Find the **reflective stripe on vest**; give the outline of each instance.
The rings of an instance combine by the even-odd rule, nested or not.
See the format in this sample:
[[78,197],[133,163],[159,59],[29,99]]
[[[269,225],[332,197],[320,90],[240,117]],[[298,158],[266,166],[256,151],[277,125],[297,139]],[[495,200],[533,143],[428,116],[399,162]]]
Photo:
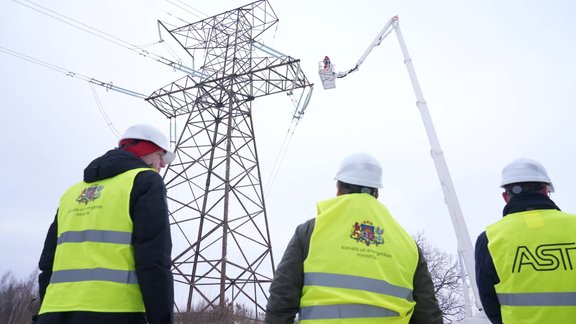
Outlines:
[[386,281],[349,275],[334,274],[326,273],[304,273],[304,286],[320,286],[340,288],[355,289],[383,294],[400,298],[405,299],[409,301],[413,301],[413,294],[411,289],[396,286],[386,282]]
[[137,284],[136,272],[132,271],[116,270],[100,268],[95,268],[93,269],[85,269],[63,270],[55,271],[51,277],[50,283],[78,282],[83,281],[105,281],[128,284]]
[[554,293],[498,293],[498,299],[501,305],[514,306],[576,306],[576,293],[572,292],[558,292]]
[[131,242],[132,233],[114,231],[104,230],[86,230],[84,231],[70,231],[62,233],[58,238],[57,243],[59,245],[63,243],[97,242],[106,243],[126,244],[130,244]]
[[310,247],[304,265],[304,281],[300,303],[300,313],[299,318],[302,324],[313,323],[334,323],[334,319],[345,318],[349,321],[362,319],[368,323],[408,323],[414,308],[413,293],[413,280],[418,261],[418,249],[414,241],[391,216],[385,207],[369,194],[346,194],[318,203],[318,214],[310,240]]
[[132,238],[133,224],[130,214],[130,198],[135,178],[140,172],[154,170],[150,168],[139,168],[124,172],[113,177],[93,183],[80,182],[70,187],[61,198],[57,214],[58,235],[51,277],[39,313],[79,311],[98,312],[146,312],[135,270],[134,250],[131,244]]
[[388,309],[369,305],[351,304],[341,304],[339,305],[311,306],[302,308],[299,315],[299,320],[311,320],[349,318],[372,318],[391,317],[395,317],[399,315],[398,313]]

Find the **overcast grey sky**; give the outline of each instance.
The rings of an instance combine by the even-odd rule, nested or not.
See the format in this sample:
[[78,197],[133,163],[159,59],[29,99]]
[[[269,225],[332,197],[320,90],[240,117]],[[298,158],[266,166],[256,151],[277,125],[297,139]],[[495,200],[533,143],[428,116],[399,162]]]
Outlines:
[[[551,197],[564,211],[576,211],[574,198],[576,176],[572,168],[574,106],[576,39],[576,3],[569,1],[409,1],[273,1],[269,1],[281,22],[262,36],[262,41],[276,50],[302,60],[304,71],[315,87],[310,104],[291,141],[277,177],[270,176],[292,115],[292,102],[282,93],[253,102],[253,113],[267,204],[274,256],[277,263],[295,227],[316,214],[315,201],[332,197],[335,192],[334,175],[342,157],[357,151],[368,151],[380,160],[384,168],[384,185],[380,199],[411,235],[423,232],[430,243],[454,255],[456,239],[434,166],[427,137],[395,34],[388,37],[366,60],[359,71],[337,81],[337,89],[323,90],[315,67],[326,54],[341,72],[353,66],[391,16],[400,15],[400,25],[448,164],[472,242],[485,226],[500,219],[503,203],[498,186],[503,165],[521,156],[537,159],[547,168],[557,191]],[[0,2],[0,91],[4,106],[0,111],[0,136],[2,140],[0,203],[0,274],[10,269],[19,277],[27,276],[36,266],[46,232],[56,210],[61,192],[81,178],[83,168],[94,158],[115,145],[117,139],[111,128],[123,132],[130,124],[146,122],[168,131],[168,121],[144,100],[94,86],[78,77],[82,75],[147,95],[181,77],[181,73],[91,33],[71,26],[69,18],[115,38],[160,54],[166,50],[158,41],[157,19],[180,25],[244,5],[249,1],[167,1],[154,0],[100,1],[54,1],[32,2],[21,0]],[[74,78],[47,66],[77,73]],[[36,11],[40,3],[52,16]],[[31,64],[31,58],[49,64]]]

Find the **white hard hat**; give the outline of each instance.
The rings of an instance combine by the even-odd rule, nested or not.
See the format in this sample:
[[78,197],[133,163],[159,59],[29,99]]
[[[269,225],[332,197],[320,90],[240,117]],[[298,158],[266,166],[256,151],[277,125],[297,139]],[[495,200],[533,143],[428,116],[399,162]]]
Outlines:
[[120,140],[121,141],[125,139],[134,139],[145,140],[151,142],[155,144],[161,148],[166,151],[166,153],[163,158],[165,164],[170,164],[174,160],[175,156],[174,152],[170,148],[169,142],[166,136],[160,131],[156,128],[152,126],[143,124],[139,124],[131,126],[127,129],[123,135]]
[[502,181],[500,186],[503,187],[509,184],[527,182],[539,182],[548,184],[550,188],[550,192],[554,192],[554,187],[544,167],[538,162],[534,160],[522,158],[513,161],[506,166],[504,168],[502,172]]
[[351,184],[373,188],[381,188],[383,187],[381,178],[382,170],[380,163],[372,156],[366,153],[357,153],[349,156],[343,160],[335,177],[335,180]]

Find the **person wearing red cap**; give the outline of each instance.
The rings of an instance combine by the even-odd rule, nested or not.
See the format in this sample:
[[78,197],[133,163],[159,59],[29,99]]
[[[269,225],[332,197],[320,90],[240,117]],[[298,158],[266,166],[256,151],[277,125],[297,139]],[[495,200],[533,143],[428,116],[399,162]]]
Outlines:
[[174,288],[171,267],[171,240],[165,184],[158,172],[174,160],[175,154],[171,151],[167,138],[157,129],[148,125],[134,125],[127,130],[119,141],[119,147],[109,151],[94,160],[85,168],[83,180],[72,186],[62,195],[56,216],[48,231],[39,263],[39,292],[41,303],[39,314],[34,319],[35,323],[83,323],[173,323]]
[[166,151],[157,145],[152,142],[144,140],[132,139],[124,139],[119,142],[119,147],[123,150],[130,152],[141,158],[151,167],[155,169],[159,172],[161,168],[165,167],[166,165],[164,162],[164,156]]

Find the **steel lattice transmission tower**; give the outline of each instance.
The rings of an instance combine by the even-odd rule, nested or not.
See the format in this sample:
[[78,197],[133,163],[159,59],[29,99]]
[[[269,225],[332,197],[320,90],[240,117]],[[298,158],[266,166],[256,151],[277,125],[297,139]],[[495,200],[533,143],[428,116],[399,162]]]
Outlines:
[[[266,0],[252,3],[185,26],[169,29],[160,23],[197,63],[202,56],[202,66],[197,73],[192,73],[156,91],[146,99],[182,130],[175,131],[177,159],[167,168],[164,179],[167,186],[173,236],[173,269],[176,293],[186,291],[187,312],[199,304],[205,310],[238,303],[254,303],[256,316],[265,309],[269,285],[275,271],[252,117],[252,101],[256,98],[282,92],[294,95],[297,91],[305,104],[296,107],[294,119],[300,118],[311,94],[312,86],[300,69],[300,61],[274,51],[255,40],[279,20]],[[267,53],[258,57],[256,50]]]

